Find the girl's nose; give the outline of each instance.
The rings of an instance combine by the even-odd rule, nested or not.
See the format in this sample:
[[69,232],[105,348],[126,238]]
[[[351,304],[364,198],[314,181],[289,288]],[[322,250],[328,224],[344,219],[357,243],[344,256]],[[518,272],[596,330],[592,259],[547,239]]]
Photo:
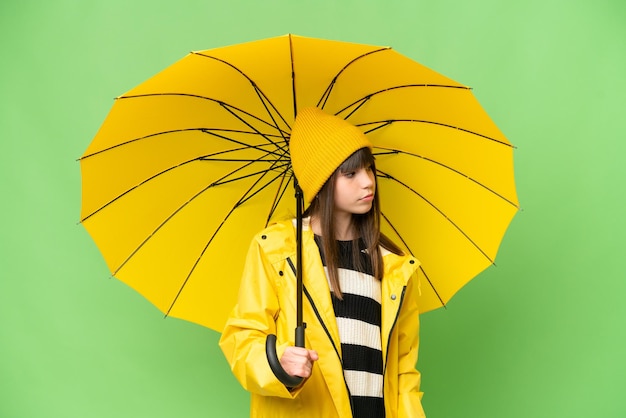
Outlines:
[[364,188],[368,188],[373,186],[374,184],[374,174],[371,170],[361,169],[360,172],[361,182]]

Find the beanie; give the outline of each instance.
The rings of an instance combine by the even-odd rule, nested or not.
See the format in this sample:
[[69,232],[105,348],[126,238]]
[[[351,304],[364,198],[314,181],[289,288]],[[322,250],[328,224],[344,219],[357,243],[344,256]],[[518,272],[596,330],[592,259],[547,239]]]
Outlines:
[[304,193],[305,201],[310,203],[333,173],[348,157],[361,148],[372,148],[372,144],[361,130],[340,117],[328,114],[316,107],[309,107],[298,112],[292,130],[289,144],[292,167],[299,184]]

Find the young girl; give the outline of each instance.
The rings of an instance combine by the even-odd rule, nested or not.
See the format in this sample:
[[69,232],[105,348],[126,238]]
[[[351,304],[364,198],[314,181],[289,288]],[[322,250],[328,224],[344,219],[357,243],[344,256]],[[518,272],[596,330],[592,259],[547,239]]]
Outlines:
[[[374,161],[369,140],[359,129],[342,119],[328,114],[317,108],[307,108],[299,112],[291,132],[290,149],[293,169],[309,206],[303,222],[303,317],[306,324],[306,348],[293,346],[293,331],[296,326],[296,244],[295,223],[291,220],[275,223],[258,234],[252,241],[244,269],[238,302],[227,322],[220,341],[220,345],[235,375],[245,389],[251,392],[251,417],[343,418],[348,417],[425,417],[421,404],[420,375],[415,369],[418,347],[417,260],[405,254],[379,231],[380,212]],[[266,359],[265,343],[268,333],[277,335],[277,353],[283,368],[289,375],[304,377],[302,383],[294,388],[287,387],[274,376]]]

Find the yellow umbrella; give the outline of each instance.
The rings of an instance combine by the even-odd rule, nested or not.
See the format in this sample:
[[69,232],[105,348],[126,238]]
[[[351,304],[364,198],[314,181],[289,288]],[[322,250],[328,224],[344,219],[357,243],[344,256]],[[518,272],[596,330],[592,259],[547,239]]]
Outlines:
[[236,298],[244,257],[251,237],[272,220],[296,215],[293,179],[288,150],[290,128],[298,109],[314,105],[344,118],[363,129],[372,141],[377,162],[384,232],[420,260],[427,282],[421,285],[421,312],[441,307],[474,276],[493,263],[504,232],[518,208],[513,172],[513,147],[481,108],[470,89],[388,48],[288,35],[274,38],[192,53],[117,99],[105,121],[80,160],[83,184],[81,220],[101,251],[113,275],[138,291],[167,315],[188,320],[220,331]]

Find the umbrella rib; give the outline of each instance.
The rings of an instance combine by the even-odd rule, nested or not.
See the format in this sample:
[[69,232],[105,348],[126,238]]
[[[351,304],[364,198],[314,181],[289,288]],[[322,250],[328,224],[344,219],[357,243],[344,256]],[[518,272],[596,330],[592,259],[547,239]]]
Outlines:
[[[184,131],[190,131],[197,130],[232,142],[244,146],[240,148],[222,151],[204,156],[194,158],[180,163],[155,174],[117,196],[102,206],[80,220],[81,223],[129,193],[164,174],[175,169],[195,161],[254,162],[254,163],[266,161],[261,158],[253,159],[237,159],[211,158],[211,157],[222,154],[240,151],[246,149],[256,149],[265,153],[265,156],[276,153],[272,150],[267,150],[258,146],[252,146],[225,136],[219,135],[214,132],[207,131],[206,128],[191,129],[163,132],[132,140],[127,142],[126,144],[157,135],[162,135]],[[85,156],[81,159],[87,158],[108,150],[115,148],[124,144],[118,144],[116,146]],[[229,181],[234,181],[249,176],[245,176],[240,178],[232,179]],[[244,131],[235,131],[237,132],[248,133]],[[273,142],[274,145],[278,146],[278,144]],[[227,176],[232,174],[231,171]],[[280,146],[281,149],[285,147]],[[283,154],[278,157],[281,158]]]
[[[253,193],[243,197],[239,204],[240,205],[249,200],[269,186],[279,178],[281,181],[277,188],[277,192],[271,205],[266,221],[266,227],[278,206],[278,205],[285,193],[287,187],[293,176],[293,173],[290,177],[286,175],[292,165],[288,162],[279,166],[270,167],[270,170],[266,170],[267,173],[271,170],[282,169],[276,176]],[[288,177],[287,181],[284,180]]]
[[[230,109],[237,109],[233,107],[224,103],[219,103],[223,108],[230,113],[236,118],[256,132],[260,135],[264,135],[250,124]],[[273,126],[281,135],[284,143],[286,139],[284,132],[278,127],[274,118],[267,108],[263,99],[259,96],[267,111],[274,124]],[[277,145],[276,143],[269,138],[264,136],[267,140],[271,142],[272,144]],[[258,89],[257,92],[258,95]]]
[[[218,181],[211,184],[212,187],[220,186],[226,184],[241,180],[261,174],[267,173],[270,171],[276,170],[277,167],[273,167],[268,169],[258,171],[238,177],[222,181]],[[240,202],[239,205],[244,203],[262,190],[262,188]],[[285,163],[277,168],[286,167],[290,167],[289,163],[285,162]],[[277,175],[276,178],[283,176],[286,171],[285,169],[282,173]]]
[[[408,84],[388,87],[368,94],[365,96],[345,106],[334,114],[338,115],[346,111],[355,106],[357,106],[357,109],[362,106],[365,102],[369,101],[372,97],[388,92],[395,90],[407,88],[445,88],[471,91],[470,87],[458,85],[432,84],[424,83],[417,83],[413,84]],[[344,117],[346,119],[354,113],[355,110],[350,111],[348,115]]]
[[[198,52],[191,52],[198,56],[206,58],[215,60],[224,64],[232,68],[243,76],[251,85],[261,100],[261,101],[268,112],[268,114],[272,119],[278,130],[278,126],[272,114],[268,109],[266,104],[269,104],[274,111],[280,118],[285,125],[289,127],[288,123],[280,112],[267,96],[258,86],[255,81],[239,68],[233,64],[225,60],[209,55]],[[283,131],[280,128],[279,130],[282,134]]]
[[[277,192],[270,208],[266,222],[267,225],[278,205],[278,204],[284,195],[287,186],[292,177],[291,175],[286,183],[284,180],[287,177],[286,174],[292,166],[287,156],[287,160],[284,159],[286,152],[276,160],[267,162],[273,162],[272,166],[266,170],[252,174],[253,175],[260,174],[264,172],[267,173],[271,171],[281,170],[277,176],[276,176],[252,194],[247,195],[248,191],[241,200],[238,205],[241,205],[269,186],[275,181],[280,178],[281,182],[278,187]],[[235,180],[230,180],[219,184],[223,184]],[[279,161],[283,164],[278,165]]]
[[248,144],[223,135],[218,134],[213,131],[247,134],[260,136],[268,140],[268,144],[283,148],[280,144],[268,138],[275,135],[258,132],[252,132],[240,130],[231,130],[215,128],[186,128],[184,129],[178,129],[153,133],[140,137],[131,139],[89,154],[82,156],[79,161],[95,156],[114,149],[144,140],[160,136],[185,132],[192,132],[197,131],[212,135],[231,142],[246,146],[246,148],[250,148],[263,149],[258,146],[252,146]]
[[[216,181],[208,185],[199,191],[178,207],[157,226],[129,255],[115,270],[113,273],[114,277],[134,256],[156,233],[184,208],[201,195],[212,187],[236,180],[231,180],[226,182],[221,181],[236,172],[240,171],[254,163],[255,162],[250,162],[226,174]],[[165,172],[169,171],[176,167],[173,167],[166,170],[162,173],[156,175],[142,182],[142,184]],[[250,177],[252,174],[238,178],[241,179]],[[236,204],[231,211],[232,212],[239,204]],[[124,193],[125,194],[129,193],[132,189]],[[122,196],[118,196],[115,200],[119,199]],[[263,173],[268,172],[265,170],[260,172]],[[136,189],[139,185],[132,188]],[[190,162],[196,160],[196,159],[188,161]]]
[[381,209],[381,215],[392,229],[396,235],[402,242],[403,244],[408,250],[411,255],[414,255],[413,252],[408,244],[403,238],[399,231]]
[[[253,183],[243,194],[237,203],[235,203],[215,230],[209,239],[194,263],[171,303],[170,306],[165,315],[168,316],[182,293],[191,276],[210,245],[222,228],[226,222],[238,207],[245,202],[275,181],[278,176],[271,180],[256,191],[250,195],[249,194],[261,180],[270,170],[263,172],[262,176]],[[170,219],[175,215],[173,213],[169,218],[164,221],[150,237],[149,236],[143,244],[151,237]],[[207,187],[192,198],[194,199],[209,188]],[[183,208],[181,207],[174,213],[176,213]],[[188,201],[185,205],[189,203]]]
[[489,140],[490,141],[515,149],[515,146],[507,142],[464,128],[452,125],[434,121],[417,119],[390,119],[386,120],[376,121],[357,124],[360,127],[365,127],[369,125],[379,125],[363,132],[367,134],[397,122],[429,124],[460,131]]
[[[404,246],[409,252],[413,256],[414,256],[413,252],[398,230],[388,217],[381,210],[381,215],[383,218],[394,232],[397,237],[401,240]],[[436,288],[426,273],[422,265],[420,265],[420,269],[424,275],[428,283],[443,307],[447,307],[444,301],[438,292]]]
[[389,50],[392,49],[389,47],[382,47],[375,50],[369,51],[354,58],[343,66],[333,78],[318,101],[317,107],[323,109],[327,102],[338,79],[345,70],[357,61],[366,57],[373,54]]
[[[285,119],[273,103],[250,77],[238,67],[229,62],[216,57],[199,53],[197,55],[218,61],[229,66],[238,72],[249,81],[273,122],[277,125],[276,121],[272,113],[267,107],[268,103],[274,111],[280,118],[285,125],[289,127],[289,123]],[[295,73],[293,55],[293,46],[291,34],[289,36],[290,57],[291,71],[291,80],[293,103],[294,119],[297,113],[295,79]],[[268,216],[268,222],[276,208],[278,203],[284,194],[286,189],[286,185],[281,193],[277,193]],[[286,137],[281,129],[276,126],[278,130],[285,140],[287,141]],[[284,179],[284,174],[278,177]],[[282,182],[278,189],[282,188]],[[253,129],[255,127],[249,126]],[[242,120],[242,122],[247,123]],[[257,194],[260,190],[256,192]]]
[[[184,161],[173,166],[167,168],[145,179],[139,183],[115,197],[91,213],[80,220],[81,223],[88,219],[123,197],[128,194],[151,181],[171,171],[193,162],[200,161],[213,161],[236,162],[256,163],[265,162],[274,162],[270,160],[267,161],[262,159],[263,157],[255,159],[224,159],[210,158],[213,156],[249,149],[251,147],[242,147],[237,149],[221,151],[204,156],[196,157],[192,159]],[[220,182],[225,178],[242,169],[249,165],[248,163],[247,165],[242,167],[227,174],[220,179],[210,185],[210,186],[214,186],[226,183],[227,182]],[[241,177],[228,180],[230,182],[242,179],[255,174],[251,174]],[[260,150],[266,152],[266,155],[274,153],[274,151]]]
[[422,265],[420,265],[419,269],[423,274],[431,288],[440,302],[442,307],[447,310],[447,306],[445,302],[439,293],[426,272]]
[[[281,179],[281,183],[278,187],[278,191],[276,195],[272,204],[266,220],[266,227],[269,222],[283,197],[286,192],[288,186],[293,177],[293,173],[286,182],[285,179],[287,176],[282,175]],[[286,172],[288,170],[285,170],[285,174]]]
[[404,187],[419,197],[441,215],[469,241],[491,264],[495,264],[493,260],[481,249],[479,245],[474,242],[470,236],[466,233],[450,218],[440,209],[434,204],[424,196],[414,189],[405,183],[393,176],[377,169],[377,173],[378,177],[385,178],[396,182]]
[[[159,92],[157,93],[146,93],[134,95],[127,95],[116,98],[116,100],[129,99],[139,99],[149,97],[157,97],[162,96],[169,97],[171,96],[188,97],[211,101],[218,104],[223,108],[227,110],[229,109],[233,109],[279,131],[282,135],[286,132],[278,127],[276,123],[273,124],[240,108],[237,107],[218,99],[190,93],[172,92]],[[255,87],[255,88],[276,111],[280,117],[280,113],[275,108],[273,104],[266,97],[261,90]],[[251,82],[254,86],[254,82],[248,78]],[[286,126],[290,126],[286,123],[285,121]]]
[[436,160],[413,153],[408,152],[395,149],[380,147],[374,147],[377,149],[381,149],[387,151],[382,153],[376,152],[375,155],[398,154],[402,154],[418,158],[423,160],[440,166],[457,174],[481,187],[519,210],[519,205],[513,202],[509,199],[494,190],[486,185],[475,179],[452,167],[442,163]]
[[168,172],[181,167],[188,164],[199,160],[199,158],[195,158],[185,161],[161,171],[143,180],[139,183],[123,192],[117,196],[110,200],[100,207],[81,219],[80,222],[82,223],[114,203],[125,196],[129,194],[133,191],[153,180]]
[[[246,149],[255,149],[266,153],[269,155],[277,154],[277,151],[286,149],[287,141],[282,141],[278,142],[271,140],[264,134],[259,132],[257,133],[249,133],[255,135],[259,135],[268,140],[269,144],[264,145],[271,145],[275,146],[278,150],[265,150],[262,146],[256,145],[252,145],[248,143],[236,140],[232,138],[226,136],[220,135],[206,128],[201,131],[207,134],[241,145]],[[282,158],[285,153],[278,153],[278,158]],[[244,133],[248,133],[250,132],[241,131]]]
[[[285,169],[256,190],[253,193],[249,194],[250,190],[245,194],[237,204],[236,207],[240,206],[250,200],[259,193],[266,189],[278,179],[284,179],[286,173],[289,169]],[[280,200],[284,194],[285,187],[282,186],[285,184],[282,180],[278,187],[278,191],[273,202],[271,206],[269,215],[265,223],[267,223],[273,214]],[[270,171],[265,171],[266,173]]]

